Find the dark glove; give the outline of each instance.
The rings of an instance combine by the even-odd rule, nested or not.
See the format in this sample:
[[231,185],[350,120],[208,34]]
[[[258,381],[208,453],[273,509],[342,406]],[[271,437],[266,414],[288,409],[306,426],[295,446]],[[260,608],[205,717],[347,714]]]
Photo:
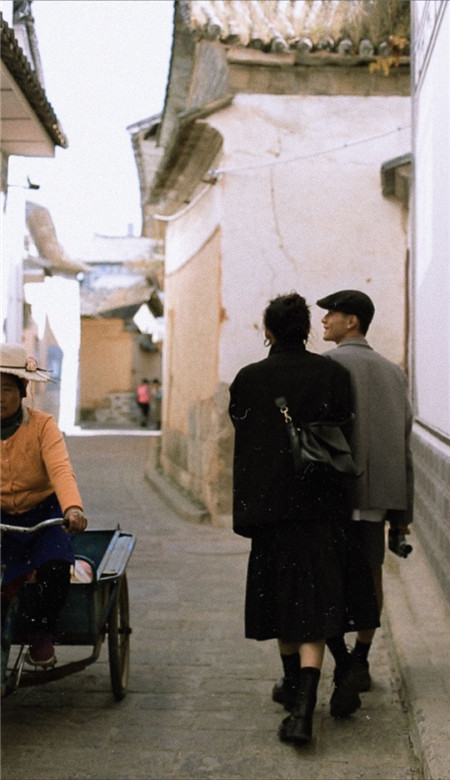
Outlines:
[[394,528],[390,528],[388,534],[388,542],[389,550],[399,557],[403,558],[407,558],[414,548],[411,545],[407,543],[405,531]]

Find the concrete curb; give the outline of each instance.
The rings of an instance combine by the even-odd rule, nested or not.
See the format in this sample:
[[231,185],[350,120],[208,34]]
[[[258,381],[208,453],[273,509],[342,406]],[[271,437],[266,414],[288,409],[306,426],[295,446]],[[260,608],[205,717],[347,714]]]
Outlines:
[[385,598],[383,618],[390,640],[390,650],[398,678],[399,688],[402,701],[409,718],[413,746],[421,762],[425,780],[450,780],[450,610],[436,581],[418,540],[412,536],[413,552],[408,560],[402,560],[387,552],[384,568],[384,588]]
[[158,435],[148,439],[147,456],[144,471],[145,478],[151,486],[166,503],[171,508],[182,518],[190,522],[197,523],[205,523],[209,521],[209,514],[205,507],[193,500],[188,494],[183,492],[179,485],[172,480],[164,473],[160,467],[160,460],[161,440],[160,431]]
[[165,475],[156,468],[147,468],[145,472],[145,477],[151,486],[166,503],[172,509],[181,517],[189,522],[198,523],[205,523],[209,522],[209,514],[207,510],[200,505],[195,504],[187,495],[184,495],[180,488]]

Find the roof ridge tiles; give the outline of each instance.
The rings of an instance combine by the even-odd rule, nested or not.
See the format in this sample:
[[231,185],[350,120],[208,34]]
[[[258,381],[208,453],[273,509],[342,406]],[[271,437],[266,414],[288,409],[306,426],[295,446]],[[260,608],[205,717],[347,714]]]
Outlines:
[[387,57],[392,53],[397,54],[400,47],[402,54],[407,54],[410,41],[410,25],[409,4],[403,0],[392,0],[388,3],[371,6],[364,0],[270,0],[237,0],[182,0],[183,19],[197,39],[216,40],[225,45],[247,48],[258,48],[268,52],[284,52],[298,49],[304,53],[327,51],[340,56],[352,54],[367,58],[374,56]]
[[22,49],[18,43],[13,31],[0,13],[1,43],[1,59],[8,70],[27,99],[49,135],[55,144],[64,148],[68,147],[68,141],[66,136],[39,80]]

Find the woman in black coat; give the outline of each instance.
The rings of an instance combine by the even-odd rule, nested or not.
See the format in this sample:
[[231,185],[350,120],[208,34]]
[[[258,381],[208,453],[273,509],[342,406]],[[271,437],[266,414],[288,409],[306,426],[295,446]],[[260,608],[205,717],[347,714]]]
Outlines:
[[[260,640],[277,638],[284,670],[285,706],[292,713],[280,724],[280,740],[301,743],[311,741],[312,719],[326,640],[343,630],[355,630],[348,626],[343,565],[345,555],[340,527],[349,515],[346,498],[346,477],[327,464],[311,464],[300,474],[295,472],[284,417],[274,399],[285,397],[290,415],[295,422],[331,421],[346,424],[351,416],[352,406],[349,374],[336,361],[308,352],[305,346],[310,331],[310,314],[304,298],[294,293],[272,300],[264,313],[265,336],[271,346],[268,358],[241,368],[230,387],[230,416],[235,429],[235,444],[233,474],[233,528],[236,533],[252,539],[247,578],[245,617],[245,637]],[[356,695],[352,712],[361,703]]]

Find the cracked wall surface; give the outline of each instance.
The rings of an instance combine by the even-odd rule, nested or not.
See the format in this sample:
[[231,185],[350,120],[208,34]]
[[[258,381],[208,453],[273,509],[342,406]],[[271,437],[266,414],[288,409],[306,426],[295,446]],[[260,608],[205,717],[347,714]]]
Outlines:
[[337,289],[359,288],[369,293],[375,302],[376,316],[369,333],[370,343],[394,361],[405,366],[406,261],[408,242],[405,208],[399,201],[382,195],[380,172],[383,163],[410,150],[408,97],[238,95],[230,106],[214,113],[207,120],[220,134],[224,142],[216,181],[199,201],[177,219],[167,223],[166,252],[167,349],[166,356],[167,393],[162,461],[165,470],[207,507],[214,522],[221,523],[231,510],[232,430],[227,417],[228,385],[242,366],[267,355],[263,344],[262,313],[270,298],[296,289],[312,304],[312,331],[309,348],[317,353],[330,346],[321,341],[321,311],[313,305],[318,298]]

